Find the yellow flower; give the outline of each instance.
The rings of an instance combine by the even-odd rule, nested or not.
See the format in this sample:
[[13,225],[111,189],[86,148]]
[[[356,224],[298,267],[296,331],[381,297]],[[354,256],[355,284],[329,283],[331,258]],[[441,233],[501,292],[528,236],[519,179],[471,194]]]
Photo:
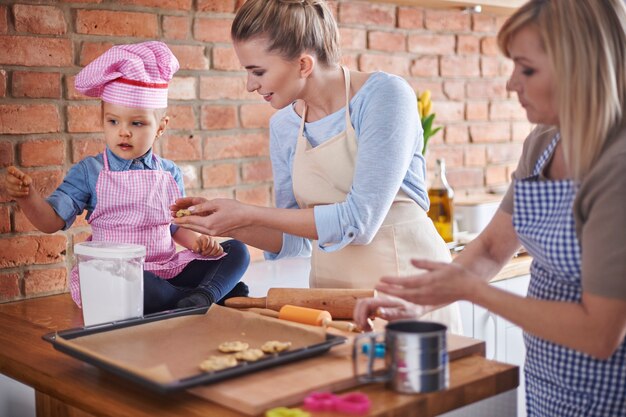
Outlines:
[[432,107],[431,92],[428,90],[424,90],[418,97],[418,111],[424,132],[423,134],[424,138],[424,142],[422,152],[422,154],[425,154],[427,146],[429,139],[439,131],[442,127],[433,128],[433,122],[435,117],[435,113],[431,113]]

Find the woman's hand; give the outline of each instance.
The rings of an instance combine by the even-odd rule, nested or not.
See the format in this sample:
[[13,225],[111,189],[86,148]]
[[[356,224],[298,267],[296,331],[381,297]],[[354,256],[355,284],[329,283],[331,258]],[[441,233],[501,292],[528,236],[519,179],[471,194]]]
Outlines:
[[417,305],[396,297],[382,294],[375,297],[358,299],[353,314],[355,322],[360,329],[367,331],[372,331],[369,319],[378,317],[388,321],[392,321],[402,319],[416,319],[429,311],[428,307]]
[[7,175],[5,181],[5,185],[8,193],[11,198],[21,198],[26,197],[30,194],[30,190],[32,183],[32,178],[15,167],[10,165],[7,170]]
[[230,232],[238,228],[250,225],[250,213],[252,206],[237,201],[233,199],[217,199],[209,200],[199,197],[187,197],[176,200],[176,203],[170,208],[174,217],[177,210],[183,209],[187,209],[191,211],[191,215],[178,218],[174,218],[173,223],[186,228],[203,234],[215,236],[229,236]]
[[224,252],[223,248],[217,240],[210,237],[206,235],[199,235],[196,240],[192,248],[192,250],[204,256],[209,257],[217,257],[223,254]]
[[419,305],[445,305],[460,300],[467,300],[478,290],[481,285],[487,285],[483,279],[457,263],[447,263],[413,259],[412,265],[427,272],[416,275],[404,277],[383,277],[375,289],[389,295],[395,296]]

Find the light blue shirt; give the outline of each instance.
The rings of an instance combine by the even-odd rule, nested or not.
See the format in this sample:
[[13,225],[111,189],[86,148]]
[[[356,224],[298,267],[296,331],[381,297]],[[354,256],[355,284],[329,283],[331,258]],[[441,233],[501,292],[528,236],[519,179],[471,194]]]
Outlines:
[[[61,185],[46,199],[56,212],[65,222],[64,230],[68,229],[75,220],[76,216],[87,210],[87,220],[92,215],[97,203],[96,186],[99,175],[104,166],[102,153],[95,156],[86,158],[70,168]],[[107,148],[106,150],[110,171],[140,170],[158,170],[158,165],[154,159],[152,149],[141,157],[131,160],[119,158]],[[175,180],[182,195],[184,196],[184,185],[180,169],[172,162],[154,155],[161,161],[162,168],[171,173]],[[171,225],[170,229],[172,234],[177,230],[178,226]]]
[[[386,216],[397,193],[401,189],[426,211],[430,207],[425,182],[426,171],[424,158],[421,154],[423,142],[423,133],[417,108],[417,101],[415,93],[406,81],[399,77],[381,72],[372,74],[350,101],[350,117],[357,136],[357,149],[355,172],[351,189],[344,202],[314,207],[314,214],[320,249],[326,251],[337,251],[349,244],[364,245],[372,241]],[[299,208],[293,192],[292,175],[293,163],[301,118],[290,105],[275,113],[270,120],[270,153],[273,171],[276,205],[280,208]],[[304,134],[313,148],[345,130],[345,107],[319,120],[305,124]],[[265,253],[266,259],[311,255],[311,242],[305,238],[284,234],[282,248],[279,253]]]

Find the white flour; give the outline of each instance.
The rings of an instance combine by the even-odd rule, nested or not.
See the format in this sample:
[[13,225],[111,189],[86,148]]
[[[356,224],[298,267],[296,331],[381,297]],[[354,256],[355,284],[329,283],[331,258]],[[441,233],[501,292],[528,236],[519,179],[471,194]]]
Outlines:
[[95,324],[143,316],[143,263],[135,259],[88,259],[81,259],[78,264],[83,315],[85,326]]

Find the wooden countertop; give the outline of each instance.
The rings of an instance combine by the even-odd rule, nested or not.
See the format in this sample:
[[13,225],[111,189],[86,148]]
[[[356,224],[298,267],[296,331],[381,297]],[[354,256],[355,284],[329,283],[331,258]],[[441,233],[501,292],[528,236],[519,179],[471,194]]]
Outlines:
[[[215,415],[227,417],[242,415],[186,392],[165,395],[152,392],[142,387],[56,351],[42,336],[52,331],[82,326],[81,312],[73,303],[68,294],[10,303],[0,304],[0,372],[35,389],[38,414],[52,417],[69,416],[76,417],[99,416],[123,417],[182,416],[189,417]],[[400,395],[388,390],[381,384],[362,385],[357,389],[369,395],[374,405],[369,416],[391,417],[396,416],[433,416],[516,388],[518,384],[518,367],[511,365],[490,361],[479,355],[472,355],[450,362],[450,386],[447,390],[428,394]],[[332,413],[311,413],[315,416],[332,416]]]
[[529,274],[530,272],[530,267],[533,258],[527,254],[522,254],[511,259],[502,269],[490,282],[495,282],[516,277]]

